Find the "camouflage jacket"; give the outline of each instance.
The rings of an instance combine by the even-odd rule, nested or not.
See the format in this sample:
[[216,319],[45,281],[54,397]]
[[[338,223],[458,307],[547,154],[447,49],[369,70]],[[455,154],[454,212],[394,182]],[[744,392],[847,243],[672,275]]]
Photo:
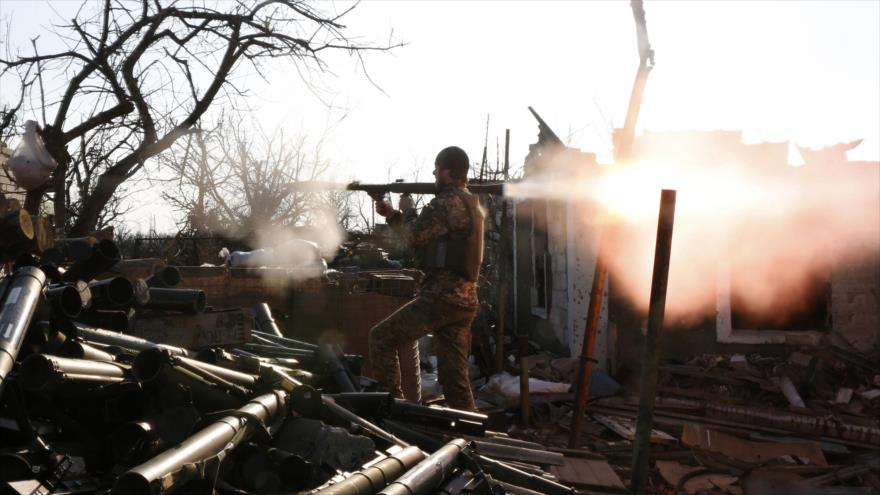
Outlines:
[[[386,219],[393,227],[402,228],[404,237],[409,246],[417,250],[423,247],[431,240],[449,238],[466,237],[470,234],[473,220],[467,207],[457,195],[452,186],[440,190],[430,202],[414,220],[405,223],[403,213],[396,211]],[[425,275],[420,284],[420,296],[427,299],[441,300],[460,307],[476,309],[478,304],[476,284],[449,270],[435,268],[425,270]],[[464,188],[465,195],[471,193]]]

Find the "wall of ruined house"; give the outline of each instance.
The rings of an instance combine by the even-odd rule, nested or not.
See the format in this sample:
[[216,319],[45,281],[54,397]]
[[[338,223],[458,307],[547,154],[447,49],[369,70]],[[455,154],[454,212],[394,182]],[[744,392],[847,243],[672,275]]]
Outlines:
[[[869,353],[880,347],[880,252],[873,257],[857,265],[835,265],[832,271],[828,303],[832,332],[842,337],[860,351]],[[668,320],[660,341],[660,353],[665,360],[682,361],[701,354],[728,353],[761,353],[770,355],[781,352],[786,343],[797,345],[801,342],[817,342],[825,332],[783,332],[752,331],[740,339],[730,339],[732,343],[719,343],[719,327],[717,315],[709,315],[701,320],[684,324]],[[612,273],[609,282],[611,289],[609,296],[609,360],[611,368],[622,381],[635,380],[641,361],[646,323],[646,315],[632,306],[625,298],[613,291],[614,278]],[[745,332],[734,330],[734,336]]]
[[[583,206],[570,203],[552,207],[550,227],[550,249],[552,256],[552,306],[546,318],[537,317],[530,311],[531,259],[528,202],[520,202],[514,242],[516,249],[516,324],[525,326],[532,339],[553,352],[575,356],[579,354],[582,344],[595,262],[598,234],[596,227],[589,222],[590,212]],[[880,344],[880,253],[872,259],[856,267],[836,267],[832,273],[829,302],[832,331],[841,335],[859,349],[867,351]],[[743,144],[740,132],[710,132],[705,133],[650,133],[636,141],[637,152],[648,153],[660,149],[669,152],[679,149],[690,151],[687,158],[694,163],[742,162],[755,167],[787,167],[788,142]],[[777,353],[787,341],[821,337],[821,332],[777,332],[754,331],[755,337],[733,330],[734,338],[719,341],[719,314],[708,314],[703,320],[682,322],[667,321],[668,328],[661,341],[661,354],[668,359],[682,360],[704,353],[731,352]],[[614,292],[614,274],[609,274],[601,315],[594,358],[599,366],[626,378],[627,371],[637,371],[642,354],[646,316]]]
[[[571,202],[567,203],[567,260],[568,316],[565,335],[565,340],[572,356],[580,355],[582,348],[599,244],[599,228],[588,220],[595,216],[591,208],[582,203]],[[607,371],[611,369],[609,348],[612,344],[612,337],[608,329],[608,302],[609,284],[606,282],[597,330],[596,342],[593,357],[596,361],[595,366]]]
[[880,346],[880,252],[861,264],[853,266],[835,266],[832,273],[831,286],[830,309],[833,331],[839,334],[855,347],[866,351]]
[[567,262],[566,204],[561,202],[549,202],[547,206],[547,236],[549,260],[548,271],[548,289],[547,293],[549,304],[546,314],[538,314],[533,310],[532,295],[534,284],[532,266],[534,254],[532,248],[532,209],[535,204],[529,200],[516,203],[516,214],[514,229],[516,289],[514,295],[515,309],[515,325],[518,331],[528,333],[531,339],[545,349],[558,355],[569,355]]
[[[517,279],[516,318],[517,324],[525,326],[534,340],[550,351],[563,356],[578,356],[581,352],[596,259],[598,231],[588,220],[594,215],[586,204],[575,201],[562,201],[550,202],[548,227],[550,256],[551,306],[545,319],[531,312],[529,292],[532,284],[531,262],[530,201],[519,201],[514,243],[516,247]],[[526,176],[551,170],[557,174],[577,174],[598,165],[595,154],[565,148],[550,154],[542,154],[533,161],[534,149],[527,159]],[[609,351],[614,336],[608,331],[608,306],[606,297],[602,307],[594,356],[599,368],[610,370],[612,356]]]
[[[547,317],[537,316],[532,312],[529,295],[532,285],[530,264],[533,254],[531,250],[529,225],[530,205],[526,202],[518,206],[517,253],[517,325],[524,325],[533,340],[546,349],[563,356],[579,356],[582,347],[596,260],[599,234],[598,229],[587,220],[594,215],[586,205],[573,202],[555,202],[548,210],[550,219],[549,232],[551,304]],[[594,354],[597,367],[611,371],[614,357],[610,352],[613,347],[614,334],[609,331],[608,292],[611,283],[606,283]]]
[[[829,287],[828,310],[830,317],[830,331],[841,336],[862,352],[869,352],[880,346],[880,253],[875,252],[874,256],[854,265],[838,263],[833,265]],[[719,280],[717,314],[711,314],[699,321],[679,322],[666,320],[667,329],[660,340],[660,352],[665,359],[682,360],[704,353],[737,352],[759,352],[767,354],[782,352],[785,343],[816,342],[825,332],[777,332],[760,330],[750,331],[734,330],[726,336],[722,336],[730,321],[723,321],[724,305],[721,298],[723,280]],[[740,132],[718,132],[714,133],[668,133],[648,134],[637,140],[636,151],[648,153],[659,148],[668,152],[678,148],[689,151],[687,158],[695,163],[734,160],[756,167],[787,167],[788,143],[762,143],[750,145],[742,144]],[[614,274],[609,275],[608,361],[619,379],[626,382],[636,377],[643,350],[646,315],[614,292]],[[829,159],[829,153],[817,153],[818,159],[807,159],[807,166],[850,166],[873,167],[872,182],[880,184],[880,164],[847,162],[845,152],[854,146],[850,143],[841,147],[831,147],[834,154]],[[877,225],[874,245],[880,244],[880,225]]]
[[549,225],[549,249],[551,257],[551,304],[548,325],[554,336],[563,346],[568,346],[568,315],[569,311],[568,296],[567,247],[567,204],[560,202],[551,202],[548,209]]

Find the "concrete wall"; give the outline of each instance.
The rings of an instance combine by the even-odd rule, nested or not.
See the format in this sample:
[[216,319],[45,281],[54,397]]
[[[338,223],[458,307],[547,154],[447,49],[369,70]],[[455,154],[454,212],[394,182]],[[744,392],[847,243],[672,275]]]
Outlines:
[[533,310],[532,295],[534,288],[531,214],[534,203],[530,201],[518,202],[516,208],[515,241],[516,269],[516,328],[529,334],[530,338],[547,350],[560,355],[569,354],[568,329],[568,304],[566,205],[559,202],[547,204],[548,253],[551,259],[548,269],[548,294],[549,308],[545,315]]
[[556,340],[562,345],[567,347],[568,343],[567,333],[568,329],[568,289],[569,283],[567,271],[567,232],[566,227],[567,209],[565,203],[556,202],[549,205],[548,212],[549,249],[551,258],[551,304],[548,319],[549,326]]
[[[564,334],[565,340],[572,356],[580,355],[582,347],[599,243],[599,232],[597,227],[587,221],[593,215],[586,205],[570,202],[567,205],[567,244],[568,318]],[[610,284],[606,282],[604,296],[597,333],[597,339],[593,357],[597,361],[596,365],[608,372],[611,368],[609,350],[612,340],[608,330],[608,297]]]

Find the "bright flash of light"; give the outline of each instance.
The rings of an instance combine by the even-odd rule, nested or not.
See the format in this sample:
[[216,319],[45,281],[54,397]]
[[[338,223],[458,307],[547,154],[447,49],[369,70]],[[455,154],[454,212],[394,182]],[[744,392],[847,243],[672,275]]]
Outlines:
[[830,266],[857,265],[876,260],[880,247],[880,168],[869,165],[844,165],[821,167],[759,167],[736,163],[682,165],[666,162],[648,161],[616,166],[597,166],[572,174],[539,174],[508,187],[504,194],[525,199],[571,200],[580,205],[577,221],[586,229],[597,229],[602,226],[615,288],[628,297],[634,306],[645,310],[649,297],[660,193],[661,189],[676,189],[677,199],[667,306],[667,314],[674,319],[692,320],[714,315],[718,267],[731,267],[731,294],[749,306],[783,322],[791,312],[800,310],[810,284],[827,275]]

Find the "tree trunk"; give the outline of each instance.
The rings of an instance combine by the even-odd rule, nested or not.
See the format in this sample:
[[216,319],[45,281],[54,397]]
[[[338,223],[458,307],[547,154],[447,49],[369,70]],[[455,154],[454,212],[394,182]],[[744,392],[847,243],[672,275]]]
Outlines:
[[95,230],[101,213],[109,202],[118,187],[125,179],[125,174],[120,172],[115,172],[111,169],[101,175],[94,190],[85,200],[80,211],[79,215],[70,230],[69,236],[84,236]]
[[[63,232],[63,228],[66,211],[65,192],[64,183],[68,166],[71,158],[67,151],[62,132],[50,124],[38,131],[45,145],[47,151],[57,164],[57,168],[53,173],[53,178],[45,184],[31,191],[27,191],[24,207],[31,215],[39,215],[43,197],[50,188],[50,184],[54,184],[56,198],[55,203],[56,226],[57,232]],[[60,215],[62,223],[56,222]],[[61,200],[61,208],[59,208],[59,196]],[[59,193],[59,183],[61,188]]]
[[48,182],[47,184],[31,191],[27,191],[24,204],[24,208],[30,215],[39,215],[41,202],[44,195],[48,189]]

